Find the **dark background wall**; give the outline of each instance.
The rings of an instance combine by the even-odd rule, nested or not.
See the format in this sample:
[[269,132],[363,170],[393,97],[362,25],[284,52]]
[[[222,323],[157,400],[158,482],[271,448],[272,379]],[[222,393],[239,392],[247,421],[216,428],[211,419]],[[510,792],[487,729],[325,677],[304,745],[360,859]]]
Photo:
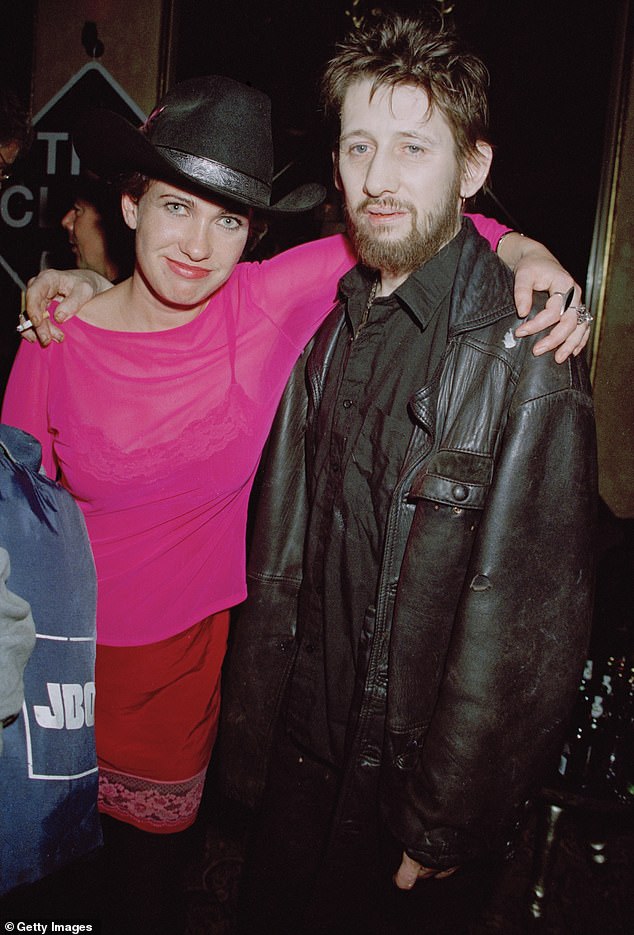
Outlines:
[[28,101],[30,90],[32,62],[33,23],[36,0],[22,0],[18,3],[2,0],[0,4],[0,84],[11,87]]

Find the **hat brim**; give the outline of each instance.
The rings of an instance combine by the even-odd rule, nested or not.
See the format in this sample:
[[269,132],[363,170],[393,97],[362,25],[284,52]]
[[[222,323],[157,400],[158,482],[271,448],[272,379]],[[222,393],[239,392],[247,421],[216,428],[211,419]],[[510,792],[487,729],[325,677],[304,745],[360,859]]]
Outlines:
[[[166,181],[201,195],[217,195],[224,199],[269,215],[299,214],[308,211],[322,203],[326,195],[326,189],[320,184],[310,183],[299,186],[274,204],[270,204],[244,190],[248,185],[229,185],[220,180],[211,180],[183,171],[171,161],[161,155],[160,148],[154,146],[143,133],[120,115],[107,110],[85,109],[75,124],[72,135],[74,146],[84,168],[89,169],[104,179],[112,179],[135,172]],[[190,161],[196,158],[184,153]]]

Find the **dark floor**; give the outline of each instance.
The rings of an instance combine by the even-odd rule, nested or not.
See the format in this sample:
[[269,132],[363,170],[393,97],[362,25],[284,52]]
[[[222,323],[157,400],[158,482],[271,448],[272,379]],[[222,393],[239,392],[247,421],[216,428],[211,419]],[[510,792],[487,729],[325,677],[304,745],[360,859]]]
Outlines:
[[[464,935],[533,935],[632,935],[634,931],[634,814],[601,818],[598,823],[576,808],[562,813],[558,826],[558,838],[553,849],[550,885],[547,889],[541,920],[537,923],[530,911],[531,898],[529,894],[535,848],[536,814],[532,815],[513,859],[504,866],[497,881],[492,898],[481,918],[474,921]],[[212,821],[200,841],[201,852],[187,869],[185,883],[188,912],[186,935],[231,935],[241,864],[242,848],[238,837],[220,833]]]
[[[575,809],[562,814],[558,828],[559,838],[552,853],[552,869],[541,920],[537,924],[529,909],[531,902],[529,894],[533,864],[536,819],[533,815],[520,842],[515,857],[502,870],[491,901],[481,918],[471,925],[465,935],[530,935],[632,935],[634,931],[634,815],[601,819],[598,830],[584,813]],[[210,824],[201,842],[202,853],[188,866],[185,883],[188,912],[186,935],[230,935],[241,864],[241,846],[238,838],[219,835],[217,826]],[[607,843],[605,849],[596,847],[598,841]],[[605,862],[594,862],[592,854]],[[594,839],[595,851],[589,845]]]
[[[529,895],[536,841],[536,811],[532,812],[514,858],[503,866],[495,885],[492,896],[480,918],[472,920],[463,935],[632,935],[634,931],[634,811],[594,818],[575,807],[562,812],[558,827],[558,838],[552,851],[552,870],[540,921],[536,923],[530,911],[531,899]],[[186,921],[185,935],[232,935],[243,850],[243,835],[232,822],[221,831],[211,809],[200,818],[190,848],[191,857],[185,871],[184,888]],[[82,875],[76,864],[43,883],[11,895],[0,903],[0,932],[5,931],[7,920],[61,918],[75,915]],[[101,935],[119,935],[118,931],[107,931]]]

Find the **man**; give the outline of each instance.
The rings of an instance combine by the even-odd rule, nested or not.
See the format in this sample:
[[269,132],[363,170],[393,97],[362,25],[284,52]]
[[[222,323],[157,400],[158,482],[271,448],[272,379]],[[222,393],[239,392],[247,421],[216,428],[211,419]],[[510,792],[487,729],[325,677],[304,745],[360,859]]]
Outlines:
[[116,189],[86,174],[78,177],[73,186],[73,204],[63,216],[60,223],[67,234],[71,248],[75,256],[77,268],[93,270],[111,282],[118,282],[131,276],[134,264],[134,236],[123,220],[120,204],[120,194]]
[[[306,366],[307,412],[301,380],[290,384],[268,455],[251,555],[249,599],[237,623],[225,697],[224,778],[230,797],[261,809],[244,885],[242,931],[353,933],[464,932],[466,923],[459,910],[479,887],[477,871],[493,856],[507,850],[529,795],[556,751],[576,688],[590,620],[592,519],[596,495],[593,416],[587,376],[578,358],[565,367],[531,353],[533,338],[517,339],[511,277],[460,213],[487,178],[492,156],[487,128],[486,69],[453,35],[432,33],[416,21],[392,18],[349,38],[325,72],[326,109],[340,119],[334,168],[361,263],[340,282],[340,302],[316,337]],[[547,297],[535,294],[535,310]]]

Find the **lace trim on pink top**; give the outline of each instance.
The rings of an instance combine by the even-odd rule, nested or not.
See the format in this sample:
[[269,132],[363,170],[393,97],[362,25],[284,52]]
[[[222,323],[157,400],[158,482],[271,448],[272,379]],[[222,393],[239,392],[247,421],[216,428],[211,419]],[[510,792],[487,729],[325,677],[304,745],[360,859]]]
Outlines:
[[157,833],[172,833],[189,827],[196,819],[202,796],[206,770],[189,779],[169,782],[162,782],[100,768],[98,802],[99,810],[119,820],[132,824],[141,829]]

